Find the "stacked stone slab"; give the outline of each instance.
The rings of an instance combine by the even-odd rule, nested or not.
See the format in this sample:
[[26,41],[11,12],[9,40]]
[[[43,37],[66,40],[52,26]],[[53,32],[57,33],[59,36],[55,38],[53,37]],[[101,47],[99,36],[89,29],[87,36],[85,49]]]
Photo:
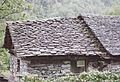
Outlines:
[[16,55],[20,57],[25,56],[42,56],[59,55],[66,55],[70,53],[76,54],[79,55],[98,55],[98,54],[102,56],[106,55],[107,53],[105,50],[105,49],[96,37],[92,31],[86,24],[84,21],[84,19],[72,18],[60,18],[56,19],[50,19],[39,21],[33,21],[19,22],[8,24],[11,37],[12,37],[12,43],[14,43],[14,47],[16,52]]
[[106,50],[110,52],[110,54],[115,55],[120,55],[120,16],[108,16],[92,15],[83,15],[83,17],[86,22],[93,31],[97,37],[106,49]]

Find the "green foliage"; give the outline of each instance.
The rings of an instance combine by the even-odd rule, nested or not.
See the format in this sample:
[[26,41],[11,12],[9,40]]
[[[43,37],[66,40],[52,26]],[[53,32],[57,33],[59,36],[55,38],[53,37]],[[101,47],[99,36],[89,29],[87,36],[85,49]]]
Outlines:
[[31,5],[30,4],[26,4],[28,3],[24,0],[1,0],[0,3],[0,49],[2,47],[4,40],[5,28],[6,26],[5,21],[7,20],[11,20],[9,21],[13,20],[17,20],[21,19],[22,20],[27,18],[26,14],[27,13],[22,11],[24,11],[31,8]]
[[108,9],[111,5],[113,0],[108,0],[110,1],[104,0],[34,0],[33,3],[33,12],[37,18],[41,19],[42,18],[58,17],[66,17],[77,16],[81,13],[97,13],[101,14],[105,12],[103,11],[107,11],[105,10]]
[[6,25],[4,20],[0,20],[0,49],[3,45],[4,41],[5,29]]
[[33,19],[37,19],[35,18],[40,19],[46,18],[57,17],[68,17],[77,16],[81,13],[85,13],[100,14],[115,15],[120,15],[119,12],[120,14],[120,0],[33,0],[32,5],[33,3],[33,8],[31,12],[32,18]]
[[66,76],[55,79],[47,79],[36,77],[31,77],[33,76],[29,77],[26,76],[23,78],[24,82],[105,82],[103,81],[108,80],[110,82],[120,82],[120,74],[113,73],[108,71],[101,72],[97,71],[93,71],[91,72],[84,72],[82,73],[78,76]]
[[87,72],[89,73],[83,72],[85,73],[80,74],[80,76],[79,76],[82,81],[98,81],[96,82],[100,81],[100,82],[104,80],[114,81],[114,82],[118,80],[119,82],[120,80],[120,74],[113,73],[108,71],[101,72],[97,71],[92,71],[94,72]]
[[3,48],[0,48],[0,64],[1,72],[3,70],[4,71],[9,70],[9,63],[10,59],[9,61],[10,56],[8,52],[9,51]]
[[5,73],[6,69],[8,72],[9,68],[9,62],[10,60],[9,59],[10,57],[8,53],[8,49],[7,51],[6,49],[2,48],[4,41],[5,29],[6,25],[6,21],[9,20],[13,20],[11,21],[21,19],[22,20],[26,18],[27,16],[26,17],[26,12],[22,12],[30,8],[32,7],[28,4],[27,5],[25,0],[0,0],[0,71],[4,71]]
[[105,14],[110,15],[120,15],[120,0],[113,0],[112,6],[107,10]]
[[22,78],[24,81],[25,82],[52,82],[52,80],[48,79],[41,78],[35,77],[30,77],[26,76]]
[[120,15],[120,5],[115,5],[111,7],[106,13],[106,14],[111,15]]
[[[3,19],[10,20],[12,19],[8,19],[10,15],[17,13],[20,13],[27,9],[26,5],[25,0],[3,0],[1,4],[0,5],[0,19]],[[14,15],[14,17],[15,17],[15,16]],[[7,19],[7,17],[8,17],[8,18]]]

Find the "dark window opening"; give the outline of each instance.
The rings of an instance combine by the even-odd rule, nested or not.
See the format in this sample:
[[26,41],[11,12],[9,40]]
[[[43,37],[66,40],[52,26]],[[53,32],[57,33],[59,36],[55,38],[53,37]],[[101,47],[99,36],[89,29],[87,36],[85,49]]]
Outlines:
[[17,72],[20,72],[20,61],[21,60],[17,59]]
[[74,73],[80,73],[84,71],[85,69],[85,61],[83,60],[72,60],[71,63],[71,71]]

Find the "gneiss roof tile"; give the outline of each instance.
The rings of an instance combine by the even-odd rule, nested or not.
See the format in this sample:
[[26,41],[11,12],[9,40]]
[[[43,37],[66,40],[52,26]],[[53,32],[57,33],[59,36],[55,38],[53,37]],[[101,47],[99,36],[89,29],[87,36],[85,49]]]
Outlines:
[[86,22],[90,27],[93,31],[102,44],[104,48],[105,46],[106,50],[110,52],[110,54],[115,55],[120,55],[120,16],[108,16],[92,15],[84,15],[83,17]]
[[[31,54],[32,51],[32,55],[36,55],[40,56],[47,55],[68,55],[69,53],[73,53],[77,55],[98,55],[98,51],[99,49],[99,53],[103,55],[108,52],[104,51],[106,50],[103,51],[100,49],[102,45],[101,45],[92,32],[92,31],[88,26],[83,19],[73,18],[55,18],[57,19],[52,19],[37,21],[30,21],[11,24],[8,24],[8,28],[10,32],[12,39],[13,45],[20,45],[19,47],[15,46],[16,51],[19,52],[17,55],[22,56]],[[100,46],[95,46],[96,44]],[[25,43],[29,43],[29,45],[27,44]],[[22,44],[21,42],[22,39]],[[21,51],[21,55],[20,53]],[[18,36],[20,37],[17,37]]]

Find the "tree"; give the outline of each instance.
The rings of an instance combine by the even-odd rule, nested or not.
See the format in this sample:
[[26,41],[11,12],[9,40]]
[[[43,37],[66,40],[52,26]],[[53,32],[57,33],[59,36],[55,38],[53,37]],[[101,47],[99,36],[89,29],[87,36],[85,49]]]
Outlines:
[[120,0],[114,0],[111,7],[106,11],[106,14],[111,15],[120,15]]
[[97,14],[96,13],[100,14],[104,13],[104,11],[108,8],[106,7],[110,7],[111,5],[112,0],[106,1],[108,0],[34,0],[33,4],[34,4],[33,8],[33,12],[37,17],[39,19],[54,17],[70,17],[79,15],[81,13],[93,13]]
[[26,5],[26,1],[24,0],[0,0],[0,65],[2,65],[4,70],[6,69],[6,71],[9,66],[9,57],[8,50],[7,50],[3,48],[2,48],[4,40],[5,31],[6,23],[7,20],[15,20],[20,19],[26,16],[24,15],[26,14],[21,15],[21,13],[31,7],[27,4]]
[[10,58],[9,60],[10,55],[8,54],[8,50],[7,50],[3,48],[1,48],[0,51],[0,71],[3,70],[4,70],[4,71],[9,69],[9,64]]
[[8,20],[7,17],[13,14],[20,13],[27,9],[25,2],[26,3],[24,0],[3,0],[0,5],[0,19],[3,19]]
[[24,12],[23,14],[22,12],[30,8],[30,5],[28,4],[27,3],[25,0],[1,0],[0,3],[0,47],[2,47],[4,37],[5,27],[6,27],[5,22],[7,20],[11,20],[9,21],[14,20],[23,19],[25,16]]

